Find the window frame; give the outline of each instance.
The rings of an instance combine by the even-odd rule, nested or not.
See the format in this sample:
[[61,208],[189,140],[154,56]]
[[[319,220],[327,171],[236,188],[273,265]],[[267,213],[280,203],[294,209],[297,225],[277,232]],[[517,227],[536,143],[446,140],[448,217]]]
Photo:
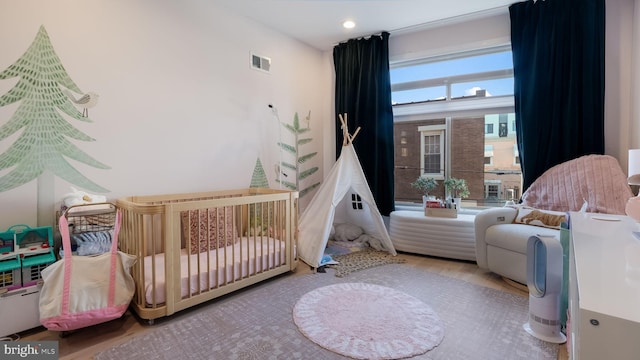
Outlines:
[[[431,176],[440,180],[444,179],[451,170],[451,166],[448,162],[452,151],[451,146],[450,132],[451,122],[456,118],[484,116],[492,114],[502,114],[515,113],[515,95],[487,96],[473,96],[462,98],[451,98],[450,86],[447,98],[440,101],[433,101],[393,104],[394,123],[445,119],[445,125],[439,125],[445,129],[441,137],[444,141],[443,153],[441,154],[442,168],[440,174],[424,174],[424,138],[422,134],[420,140],[420,173],[424,176]],[[415,64],[472,56],[483,53],[511,51],[511,44],[507,44],[468,52],[460,52],[410,61],[400,61],[390,64],[391,68]],[[429,80],[409,82],[414,85],[420,83],[429,85]],[[468,75],[464,75],[465,79],[475,79],[474,76],[483,73],[476,73]],[[494,126],[494,132],[487,135],[498,137],[496,129],[497,122]],[[515,121],[506,124],[507,128],[515,126]],[[501,74],[506,73],[513,77],[512,69]],[[502,188],[498,185],[498,199]],[[408,83],[403,83],[402,86],[408,87]],[[392,89],[400,89],[396,87],[392,84]],[[495,162],[491,158],[492,166]],[[480,80],[482,76],[476,78]]]
[[[446,147],[446,125],[427,125],[418,127],[418,131],[420,132],[420,170],[421,176],[428,177],[432,177],[438,180],[443,180],[445,177],[445,173]],[[437,173],[427,173],[425,165],[425,136],[439,136],[440,156],[440,171]]]
[[[512,67],[511,69],[506,69],[483,71],[467,74],[438,77],[395,83],[391,83],[391,92],[407,91],[440,87],[444,87],[445,93],[444,99],[426,99],[408,103],[400,103],[392,104],[394,107],[399,106],[421,104],[426,104],[433,105],[433,103],[452,102],[469,100],[473,100],[509,97],[513,97],[513,94],[509,95],[498,95],[494,96],[474,95],[458,97],[452,97],[452,86],[459,84],[487,80],[496,80],[500,79],[513,78],[514,74]],[[422,58],[408,60],[390,61],[389,66],[391,70],[399,68],[418,66],[428,64],[474,57],[505,52],[511,52],[512,48],[510,43],[505,43],[494,46],[429,56]]]
[[494,133],[494,128],[493,123],[488,123],[486,124],[485,125],[485,135],[489,135],[489,134],[493,135]]
[[[487,145],[485,144],[484,152],[484,156],[485,160],[484,166],[493,166],[493,162],[494,152],[493,145]],[[489,162],[487,164],[486,159],[489,158]]]
[[[485,188],[484,193],[484,197],[487,199],[498,199],[500,196],[500,185],[499,183],[489,182],[485,182],[484,187]],[[491,188],[495,187],[495,192],[496,196],[494,197],[490,196],[493,192]]]

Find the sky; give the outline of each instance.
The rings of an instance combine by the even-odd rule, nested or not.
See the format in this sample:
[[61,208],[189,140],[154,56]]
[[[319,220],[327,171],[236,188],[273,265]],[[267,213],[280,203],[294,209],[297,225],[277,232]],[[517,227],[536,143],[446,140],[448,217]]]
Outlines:
[[[420,80],[475,73],[488,71],[508,69],[513,68],[511,51],[469,57],[398,68],[391,68],[391,84]],[[458,97],[473,94],[468,91],[473,88],[487,89],[487,96],[513,95],[513,78],[507,79],[499,79],[475,81],[467,83],[452,84],[452,97]],[[446,86],[403,91],[392,93],[392,103],[405,103],[418,101],[433,100],[444,97],[446,93]]]

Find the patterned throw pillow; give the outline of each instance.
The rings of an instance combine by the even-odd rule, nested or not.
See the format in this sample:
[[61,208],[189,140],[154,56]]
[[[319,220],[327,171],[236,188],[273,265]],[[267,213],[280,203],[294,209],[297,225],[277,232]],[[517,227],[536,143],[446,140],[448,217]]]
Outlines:
[[227,246],[228,245],[233,245],[238,238],[234,222],[233,207],[203,209],[186,211],[181,212],[182,235],[189,245],[190,253],[193,254]]
[[526,206],[518,206],[517,209],[518,212],[516,218],[514,219],[514,223],[518,223],[537,226],[557,229],[561,229],[561,223],[566,221],[566,213],[562,212],[547,210],[542,210]]

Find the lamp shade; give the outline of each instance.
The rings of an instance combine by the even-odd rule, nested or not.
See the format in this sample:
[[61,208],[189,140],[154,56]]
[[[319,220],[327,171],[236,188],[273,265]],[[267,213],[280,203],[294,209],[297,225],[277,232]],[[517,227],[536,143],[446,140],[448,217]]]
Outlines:
[[629,149],[628,166],[628,183],[631,185],[640,185],[640,149]]

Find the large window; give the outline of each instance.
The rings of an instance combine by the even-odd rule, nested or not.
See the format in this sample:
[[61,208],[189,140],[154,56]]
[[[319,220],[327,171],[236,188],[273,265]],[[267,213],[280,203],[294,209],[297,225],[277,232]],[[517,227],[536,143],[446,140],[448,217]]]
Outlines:
[[[392,99],[394,106],[395,133],[403,135],[396,138],[396,161],[395,184],[396,201],[419,202],[419,195],[408,185],[419,176],[429,176],[440,180],[451,177],[464,178],[468,184],[471,192],[467,204],[475,203],[479,206],[502,206],[504,202],[520,195],[521,173],[517,151],[513,91],[513,74],[510,45],[457,54],[445,54],[427,59],[419,59],[391,65]],[[435,192],[444,199],[447,195],[441,185]]]

